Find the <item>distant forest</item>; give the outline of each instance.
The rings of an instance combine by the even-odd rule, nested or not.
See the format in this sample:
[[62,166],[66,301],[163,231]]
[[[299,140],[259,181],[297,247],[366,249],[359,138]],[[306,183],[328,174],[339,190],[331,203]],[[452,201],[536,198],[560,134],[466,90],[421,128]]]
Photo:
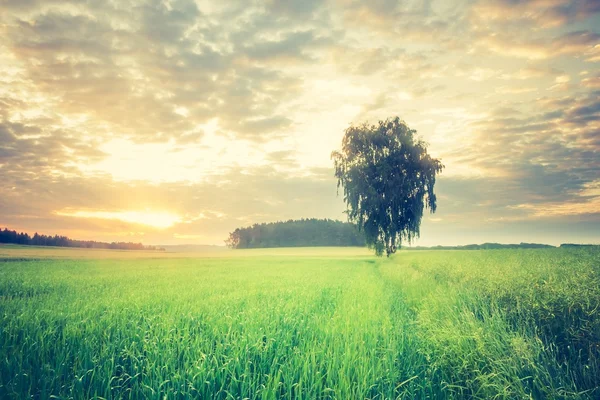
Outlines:
[[301,219],[282,222],[255,224],[251,226],[237,229],[229,234],[229,238],[225,242],[227,246],[236,249],[258,248],[291,247],[336,246],[365,246],[365,239],[354,224],[328,219]]
[[29,236],[29,234],[6,229],[0,231],[0,243],[24,245],[45,246],[70,247],[83,248],[115,249],[124,250],[155,250],[164,251],[164,249],[154,246],[145,246],[141,243],[123,242],[114,242],[110,243],[104,242],[76,240],[64,236],[54,235],[56,236],[41,235],[36,232],[33,236]]

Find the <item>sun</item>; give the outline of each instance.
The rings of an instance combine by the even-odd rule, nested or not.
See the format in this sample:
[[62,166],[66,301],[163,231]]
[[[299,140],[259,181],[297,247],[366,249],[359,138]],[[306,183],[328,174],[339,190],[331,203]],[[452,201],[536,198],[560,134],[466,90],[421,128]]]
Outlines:
[[181,221],[181,218],[177,215],[168,212],[138,211],[113,211],[91,210],[65,210],[54,213],[57,215],[81,218],[97,218],[102,219],[117,220],[131,223],[144,225],[160,229],[166,229]]

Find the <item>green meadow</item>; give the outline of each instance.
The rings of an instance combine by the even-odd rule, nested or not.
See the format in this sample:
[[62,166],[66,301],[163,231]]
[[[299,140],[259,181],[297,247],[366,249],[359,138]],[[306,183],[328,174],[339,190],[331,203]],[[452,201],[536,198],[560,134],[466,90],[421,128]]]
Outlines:
[[291,249],[226,251],[202,254],[97,251],[1,247],[0,252],[0,398],[5,399],[146,399],[397,399],[492,399],[600,399],[600,252],[597,248],[524,250],[438,251],[401,251],[390,258],[376,258],[363,249]]

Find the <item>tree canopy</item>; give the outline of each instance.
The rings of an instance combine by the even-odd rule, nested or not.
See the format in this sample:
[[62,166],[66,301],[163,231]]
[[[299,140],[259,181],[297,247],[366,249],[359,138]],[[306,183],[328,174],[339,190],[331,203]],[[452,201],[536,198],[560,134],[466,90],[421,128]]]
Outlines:
[[431,157],[427,152],[426,143],[416,136],[416,131],[408,127],[405,122],[396,117],[370,125],[366,123],[348,128],[343,138],[341,151],[332,152],[338,187],[342,186],[349,220],[355,223],[364,232],[367,244],[375,250],[377,255],[382,255],[384,250],[388,256],[393,253],[400,247],[403,240],[410,242],[420,235],[420,225],[424,208],[428,208],[432,213],[436,210],[436,197],[434,191],[436,176],[444,167],[440,160]]

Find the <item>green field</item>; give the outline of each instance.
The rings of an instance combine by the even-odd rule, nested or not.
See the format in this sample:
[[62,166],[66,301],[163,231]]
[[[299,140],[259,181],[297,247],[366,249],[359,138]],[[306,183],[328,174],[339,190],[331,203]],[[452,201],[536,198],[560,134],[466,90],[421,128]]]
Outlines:
[[0,247],[0,399],[94,398],[309,399],[488,398],[600,398],[600,252],[597,248],[579,249],[450,251],[402,251],[389,259],[375,258],[363,249],[295,249],[222,251],[212,254],[142,253]]

